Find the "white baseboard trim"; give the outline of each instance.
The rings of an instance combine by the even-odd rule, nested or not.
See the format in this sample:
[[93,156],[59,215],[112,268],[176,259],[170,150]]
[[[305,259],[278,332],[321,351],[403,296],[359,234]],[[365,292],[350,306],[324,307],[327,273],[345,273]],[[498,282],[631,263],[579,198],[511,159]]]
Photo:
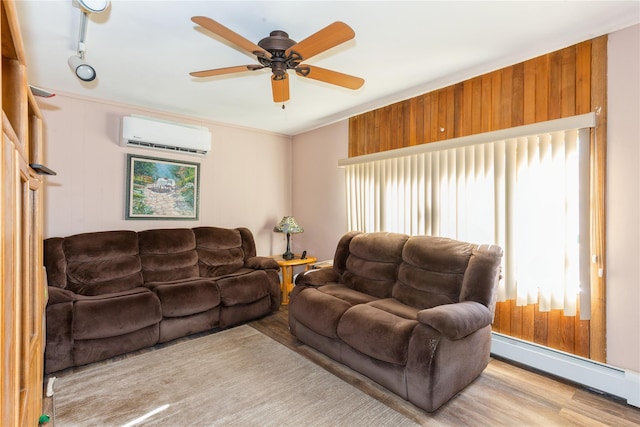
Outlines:
[[491,353],[497,357],[508,359],[585,386],[626,400],[629,404],[640,408],[640,373],[615,367],[522,340],[494,332],[493,331]]

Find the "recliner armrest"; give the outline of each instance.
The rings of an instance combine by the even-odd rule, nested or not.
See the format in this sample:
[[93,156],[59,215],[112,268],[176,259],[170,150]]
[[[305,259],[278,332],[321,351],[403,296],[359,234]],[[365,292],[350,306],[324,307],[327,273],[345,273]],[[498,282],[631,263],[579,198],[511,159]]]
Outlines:
[[322,268],[320,269],[309,270],[300,274],[296,277],[295,284],[297,286],[319,286],[324,285],[328,283],[334,282],[339,282],[340,276],[331,268]]
[[268,269],[279,270],[279,266],[277,262],[273,258],[260,256],[254,256],[256,257],[251,257],[247,259],[245,263],[245,267],[254,269],[259,270],[266,270]]
[[480,329],[492,323],[493,318],[492,314],[488,308],[482,304],[472,301],[466,301],[458,303],[442,305],[420,311],[417,316],[418,321],[435,329],[448,338],[452,340],[457,340],[463,338]]

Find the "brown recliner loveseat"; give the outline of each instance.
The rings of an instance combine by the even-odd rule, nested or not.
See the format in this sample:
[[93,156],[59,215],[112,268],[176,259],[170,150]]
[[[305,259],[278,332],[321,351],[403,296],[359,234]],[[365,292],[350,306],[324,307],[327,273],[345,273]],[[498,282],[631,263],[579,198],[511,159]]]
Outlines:
[[449,239],[429,236],[413,236],[391,233],[365,233],[351,232],[342,237],[337,247],[332,268],[312,270],[298,276],[290,298],[289,313],[290,331],[301,341],[372,379],[417,406],[429,412],[436,410],[479,376],[490,360],[491,332],[502,251],[498,246],[474,245]]
[[197,227],[199,228],[156,229],[137,232],[124,230],[77,234],[73,236],[49,238],[44,240],[44,262],[47,274],[49,297],[46,310],[45,374],[93,362],[215,328],[226,328],[263,316],[279,309],[281,299],[278,263],[269,257],[257,257],[253,234],[246,228]]

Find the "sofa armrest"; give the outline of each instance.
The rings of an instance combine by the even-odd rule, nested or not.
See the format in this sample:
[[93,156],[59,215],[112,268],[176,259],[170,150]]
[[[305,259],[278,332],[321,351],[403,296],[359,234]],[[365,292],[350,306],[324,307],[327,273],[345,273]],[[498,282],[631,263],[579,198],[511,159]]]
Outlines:
[[48,298],[47,305],[52,305],[67,302],[72,302],[75,300],[76,294],[71,291],[64,289],[52,286],[48,286]]
[[492,323],[493,317],[489,309],[485,306],[479,303],[472,301],[463,302],[438,306],[420,311],[417,317],[418,321],[435,329],[448,338],[452,340],[457,340],[463,338],[480,329]]
[[279,270],[280,267],[275,259],[268,257],[259,256],[255,256],[247,259],[245,263],[245,267],[250,268],[257,270],[267,270],[271,269],[275,270]]
[[309,270],[302,273],[297,276],[295,282],[296,286],[320,286],[332,282],[339,282],[340,276],[331,268],[321,268],[319,269]]

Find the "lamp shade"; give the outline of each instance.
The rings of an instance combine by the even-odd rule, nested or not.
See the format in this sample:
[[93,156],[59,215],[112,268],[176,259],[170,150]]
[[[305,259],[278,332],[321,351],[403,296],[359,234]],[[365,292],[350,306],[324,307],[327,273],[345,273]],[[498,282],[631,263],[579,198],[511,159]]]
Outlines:
[[292,216],[286,216],[274,227],[273,231],[291,234],[300,233],[304,232],[304,229],[298,225],[294,217]]

